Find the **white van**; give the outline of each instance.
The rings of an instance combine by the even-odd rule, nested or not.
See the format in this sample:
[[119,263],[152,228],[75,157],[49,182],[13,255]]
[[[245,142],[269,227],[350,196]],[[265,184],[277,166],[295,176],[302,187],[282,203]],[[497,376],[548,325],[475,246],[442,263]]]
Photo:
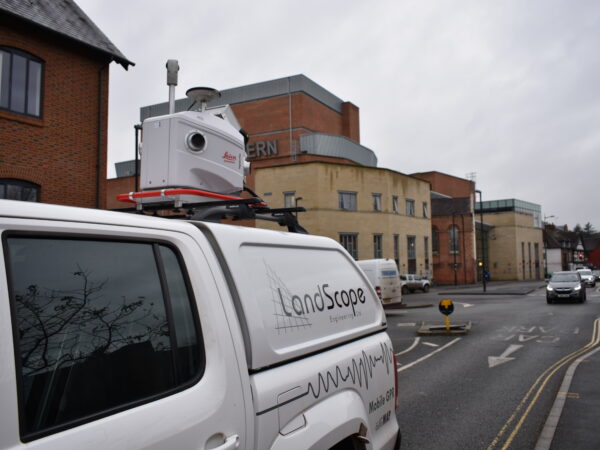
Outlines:
[[370,259],[368,260],[361,260],[357,261],[358,265],[362,269],[372,285],[380,299],[384,305],[398,305],[402,303],[402,285],[395,261],[391,259]]
[[192,450],[361,448],[391,450],[399,447],[396,363],[382,305],[366,277],[345,250],[334,240],[322,237],[218,224],[6,200],[0,200],[0,356],[0,400],[0,449],[165,449]]

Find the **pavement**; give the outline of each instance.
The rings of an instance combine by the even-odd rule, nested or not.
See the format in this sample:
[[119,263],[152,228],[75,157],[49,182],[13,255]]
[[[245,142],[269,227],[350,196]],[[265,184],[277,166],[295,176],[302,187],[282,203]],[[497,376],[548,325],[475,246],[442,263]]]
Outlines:
[[451,285],[437,286],[435,290],[437,291],[438,295],[520,295],[526,295],[546,285],[545,280],[537,280],[535,281],[490,281],[486,282],[486,287],[484,292],[482,283],[467,285]]

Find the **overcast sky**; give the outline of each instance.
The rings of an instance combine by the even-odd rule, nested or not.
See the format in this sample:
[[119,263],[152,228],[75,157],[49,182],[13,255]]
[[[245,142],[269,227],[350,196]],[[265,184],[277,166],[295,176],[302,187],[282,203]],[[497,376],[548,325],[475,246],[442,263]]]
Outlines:
[[172,0],[165,2],[138,0],[74,0],[135,66],[126,71],[116,63],[111,64],[109,126],[109,177],[114,177],[114,162],[134,159],[134,124],[139,122],[139,107],[169,100],[165,68],[166,59],[178,59],[180,68],[176,98],[182,98],[190,86],[210,86],[221,90],[302,73],[343,100],[360,107],[361,144],[376,152],[379,166],[406,173],[435,170],[462,177],[475,171],[477,187],[483,191],[484,200],[515,198],[541,204],[544,216],[557,216],[547,220],[560,224],[591,223],[600,230],[600,2],[593,0],[517,0],[405,1],[308,0],[296,1]]

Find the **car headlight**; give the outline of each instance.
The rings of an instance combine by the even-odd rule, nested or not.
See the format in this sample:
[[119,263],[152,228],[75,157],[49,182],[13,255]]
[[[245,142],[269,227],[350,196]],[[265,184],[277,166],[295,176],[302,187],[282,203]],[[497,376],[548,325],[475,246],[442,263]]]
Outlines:
[[576,291],[581,290],[581,285],[578,285],[574,287],[575,292]]
[[548,285],[547,285],[546,289],[549,291],[553,291],[553,290],[552,286]]

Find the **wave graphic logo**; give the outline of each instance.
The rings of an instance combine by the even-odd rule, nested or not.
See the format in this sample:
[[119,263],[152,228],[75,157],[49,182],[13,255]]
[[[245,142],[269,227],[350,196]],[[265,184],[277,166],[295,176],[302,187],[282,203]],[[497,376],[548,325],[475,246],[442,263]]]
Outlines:
[[357,385],[369,389],[369,381],[372,380],[375,371],[379,365],[384,365],[388,376],[391,370],[395,373],[395,367],[393,367],[393,349],[389,348],[386,343],[380,343],[380,353],[375,355],[369,355],[364,351],[359,359],[353,358],[349,364],[345,367],[336,366],[334,370],[319,373],[315,384],[309,382],[306,394],[312,393],[315,398],[319,398],[323,393],[327,393],[331,390],[336,389],[342,384],[346,384],[350,381],[353,385]]
[[335,369],[319,372],[315,383],[309,382],[305,392],[280,404],[275,405],[256,413],[259,416],[284,406],[308,395],[312,394],[315,399],[348,383],[369,389],[369,383],[373,378],[378,366],[384,366],[388,377],[391,371],[396,375],[395,368],[393,361],[393,349],[385,343],[380,343],[380,352],[374,355],[370,354],[363,350],[360,357],[351,359],[347,365],[341,366],[336,364]]

